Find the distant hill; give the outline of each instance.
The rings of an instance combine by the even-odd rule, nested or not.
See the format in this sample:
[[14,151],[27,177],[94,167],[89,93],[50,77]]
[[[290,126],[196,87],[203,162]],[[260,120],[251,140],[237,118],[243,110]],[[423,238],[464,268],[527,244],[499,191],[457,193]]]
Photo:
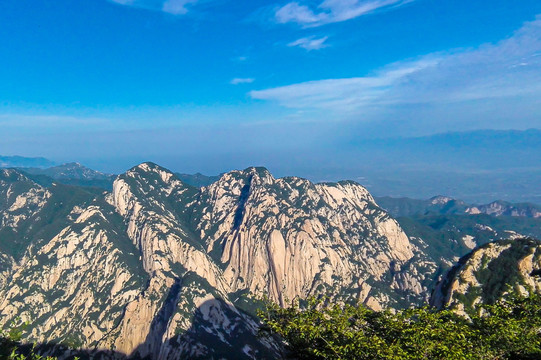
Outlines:
[[112,189],[113,182],[116,176],[111,174],[107,174],[93,170],[75,162],[60,165],[43,169],[41,168],[24,168],[18,169],[35,182],[43,186],[49,186],[54,182],[62,183],[62,184],[101,188],[109,190]]
[[408,197],[396,198],[387,196],[383,197],[375,197],[376,202],[383,208],[395,217],[408,216],[431,213],[436,214],[447,214],[464,213],[468,207],[468,205],[462,201],[439,195],[426,200],[415,199],[407,198]]
[[302,174],[313,179],[323,179],[328,180],[350,178],[359,181],[377,196],[405,197],[422,199],[438,194],[443,194],[472,203],[488,203],[495,200],[541,203],[541,131],[536,128],[524,131],[510,130],[482,130],[463,132],[453,132],[420,137],[373,139],[354,138],[348,145],[334,144],[334,147],[342,149],[339,156],[322,154],[318,162],[321,166],[314,169],[311,174]]
[[[413,169],[424,169],[432,171],[490,171],[506,169],[528,168],[533,167],[539,169],[541,162],[541,130],[537,129],[522,130],[480,130],[464,132],[451,132],[419,137],[354,140],[348,146],[350,150],[358,155],[363,162],[367,162],[372,167],[400,169],[404,170]],[[424,173],[429,178],[431,173]]]
[[0,168],[9,168],[13,167],[24,168],[32,167],[39,168],[43,168],[50,167],[56,165],[53,161],[47,159],[42,157],[33,157],[11,156],[0,156]]
[[383,197],[374,197],[379,205],[395,217],[406,217],[431,214],[473,214],[484,214],[496,216],[513,216],[537,218],[541,216],[541,205],[529,203],[513,203],[499,200],[486,204],[478,205],[468,204],[464,201],[441,195],[425,200],[406,198],[408,197],[396,198],[387,196]]
[[192,174],[175,173],[176,176],[182,181],[192,186],[198,187],[202,187],[210,185],[220,179],[221,175],[217,176],[207,176],[200,173]]
[[473,249],[493,241],[526,237],[541,238],[541,206],[525,203],[514,204],[501,201],[496,201],[486,205],[471,205],[459,200],[444,196],[438,196],[425,200],[385,197],[375,198],[377,203],[395,217],[412,242],[424,250],[431,258],[440,260],[445,263],[454,256],[453,262]]
[[536,218],[541,217],[541,206],[535,204],[527,203],[519,203],[515,204],[503,201],[498,200],[493,202],[489,204],[484,205],[472,206],[465,211],[470,214],[477,214],[481,213],[498,216],[506,215],[507,216],[516,216],[531,217]]

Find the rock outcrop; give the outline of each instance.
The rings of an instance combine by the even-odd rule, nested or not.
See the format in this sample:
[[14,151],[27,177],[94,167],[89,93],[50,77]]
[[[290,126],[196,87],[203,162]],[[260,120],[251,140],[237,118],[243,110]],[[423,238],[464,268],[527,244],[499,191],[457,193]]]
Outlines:
[[439,308],[451,308],[462,314],[468,314],[475,310],[476,305],[483,303],[491,303],[511,295],[520,295],[525,296],[531,293],[541,292],[541,241],[527,238],[521,238],[512,240],[498,241],[484,245],[462,258],[456,266],[450,270],[435,289],[431,299],[431,304]]

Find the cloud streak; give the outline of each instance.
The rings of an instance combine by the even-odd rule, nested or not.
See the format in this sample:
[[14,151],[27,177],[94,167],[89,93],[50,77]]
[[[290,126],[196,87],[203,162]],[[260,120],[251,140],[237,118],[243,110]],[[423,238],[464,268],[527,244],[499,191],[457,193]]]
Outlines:
[[382,9],[400,6],[415,0],[325,0],[315,8],[295,2],[291,2],[277,9],[275,13],[275,20],[279,23],[296,23],[308,27],[314,27],[349,20]]
[[453,52],[429,54],[412,61],[404,61],[388,65],[367,76],[347,78],[318,80],[250,92],[250,96],[255,99],[274,101],[285,107],[300,109],[326,109],[337,113],[352,112],[361,113],[398,105],[417,104],[434,105],[521,97],[525,99],[534,98],[541,98],[541,15],[534,21],[527,23],[510,37],[495,44],[485,44],[477,48],[457,50]]
[[378,101],[396,84],[408,76],[421,70],[436,64],[438,59],[425,58],[420,60],[407,63],[400,63],[388,66],[371,76],[311,81],[275,88],[251,91],[250,96],[255,99],[276,101],[284,106],[292,108],[318,108],[339,111],[348,111],[367,106]]
[[328,36],[323,37],[319,38],[316,38],[312,36],[313,37],[308,37],[299,39],[288,44],[289,47],[300,47],[305,49],[309,51],[314,50],[318,50],[330,46],[324,43],[328,38]]
[[253,83],[256,80],[253,78],[233,78],[230,82],[230,84],[234,85],[243,84]]
[[118,4],[127,6],[131,6],[156,11],[162,11],[174,15],[182,15],[187,13],[188,11],[187,5],[194,4],[199,0],[109,0]]

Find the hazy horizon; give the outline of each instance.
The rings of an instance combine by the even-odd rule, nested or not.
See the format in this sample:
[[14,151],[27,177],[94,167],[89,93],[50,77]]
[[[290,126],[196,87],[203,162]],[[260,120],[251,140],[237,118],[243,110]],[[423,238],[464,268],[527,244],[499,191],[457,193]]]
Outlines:
[[[227,160],[227,154],[213,154],[216,163],[201,157],[183,162],[177,156],[170,159],[165,157],[120,159],[124,166],[119,166],[115,159],[82,159],[72,158],[68,160],[48,159],[56,161],[56,165],[66,162],[78,162],[95,170],[119,174],[145,161],[151,161],[174,172],[189,174],[201,173],[208,176],[213,176],[233,170],[241,170],[253,166],[265,166],[275,177],[294,176],[306,178],[315,182],[335,182],[341,180],[353,180],[365,186],[375,196],[407,197],[425,199],[438,195],[444,195],[474,203],[486,203],[498,200],[517,202],[530,202],[541,204],[541,191],[538,186],[541,181],[541,130],[532,129],[524,131],[508,130],[490,130],[466,132],[451,132],[424,137],[406,138],[389,138],[355,141],[343,146],[338,160],[331,160],[330,155],[300,153],[290,154],[283,153],[281,157],[275,157],[276,153],[265,154],[267,162],[253,162],[249,159],[218,162],[219,158]],[[352,163],[351,158],[357,159]]]

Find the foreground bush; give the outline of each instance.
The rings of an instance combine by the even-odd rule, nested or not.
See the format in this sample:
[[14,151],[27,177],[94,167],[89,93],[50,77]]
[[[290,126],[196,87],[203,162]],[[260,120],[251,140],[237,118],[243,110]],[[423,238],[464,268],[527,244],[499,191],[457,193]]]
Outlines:
[[301,307],[297,301],[287,308],[282,308],[267,301],[266,310],[259,313],[263,325],[261,329],[267,335],[277,336],[284,343],[288,358],[300,359],[541,359],[541,298],[538,294],[531,297],[502,301],[492,305],[482,305],[477,309],[479,314],[467,319],[448,310],[437,311],[429,308],[408,309],[393,313],[389,311],[373,311],[363,306],[337,305],[324,305],[319,301],[313,299]]
[[24,331],[28,324],[24,323],[15,323],[10,326],[8,330],[4,330],[0,331],[0,360],[55,360],[55,358],[41,356],[35,353],[33,347],[23,346],[20,342]]

